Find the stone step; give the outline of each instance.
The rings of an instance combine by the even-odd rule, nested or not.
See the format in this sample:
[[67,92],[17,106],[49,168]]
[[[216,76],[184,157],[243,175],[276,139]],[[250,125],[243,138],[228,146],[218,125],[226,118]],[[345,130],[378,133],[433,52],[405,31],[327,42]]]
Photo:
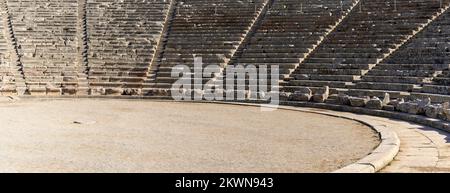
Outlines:
[[422,92],[427,93],[435,94],[446,95],[450,95],[450,86],[436,85],[431,85],[425,84],[427,85],[423,85],[422,90]]
[[328,86],[332,88],[345,88],[352,83],[347,82],[337,81],[327,81],[309,80],[293,80],[289,82],[289,86],[297,86],[316,87],[321,87]]
[[355,86],[356,89],[362,89],[381,90],[401,91],[409,92],[411,92],[418,86],[414,84],[400,83],[392,83],[372,82],[358,82]]

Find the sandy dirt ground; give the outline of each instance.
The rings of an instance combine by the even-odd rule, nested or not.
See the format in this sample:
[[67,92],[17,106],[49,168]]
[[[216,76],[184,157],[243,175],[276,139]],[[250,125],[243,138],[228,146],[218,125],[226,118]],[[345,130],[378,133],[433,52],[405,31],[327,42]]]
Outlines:
[[36,100],[24,99],[16,102],[0,101],[0,172],[330,172],[352,163],[370,153],[379,143],[376,133],[366,126],[354,121],[315,114],[283,110],[263,113],[260,108],[229,105],[178,103],[148,101],[79,99],[75,100]]

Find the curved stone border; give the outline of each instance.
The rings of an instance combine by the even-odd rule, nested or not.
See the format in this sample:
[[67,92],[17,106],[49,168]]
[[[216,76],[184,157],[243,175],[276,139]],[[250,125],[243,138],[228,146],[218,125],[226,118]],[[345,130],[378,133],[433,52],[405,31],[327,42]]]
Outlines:
[[385,127],[379,126],[373,126],[374,129],[380,133],[381,142],[379,146],[369,155],[355,163],[338,170],[333,173],[373,173],[377,172],[386,167],[389,163],[393,161],[395,157],[398,153],[400,148],[400,140],[395,132],[391,131]]

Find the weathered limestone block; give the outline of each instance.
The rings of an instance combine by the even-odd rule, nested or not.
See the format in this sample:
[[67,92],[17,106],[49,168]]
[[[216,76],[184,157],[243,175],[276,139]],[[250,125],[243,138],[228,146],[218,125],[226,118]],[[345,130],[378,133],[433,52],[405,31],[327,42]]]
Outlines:
[[414,102],[406,102],[398,105],[398,110],[402,112],[416,115],[421,113],[421,109],[418,103]]
[[121,88],[106,88],[105,90],[105,94],[108,95],[119,96],[123,94],[123,89]]
[[329,98],[330,90],[329,92],[329,88],[330,87],[326,86],[322,89],[324,90],[319,91],[313,96],[313,100],[314,102],[323,103]]
[[280,92],[279,96],[279,100],[282,101],[287,101],[292,100],[291,97],[292,93],[288,92]]
[[377,97],[374,97],[368,101],[366,105],[367,108],[371,109],[375,109],[380,110],[382,109],[384,105],[382,100]]
[[439,115],[438,113],[438,118],[442,120],[449,120],[450,122],[450,119],[447,119],[447,116],[445,112],[446,109],[450,109],[450,103],[448,102],[444,102],[446,103],[442,103],[441,106],[440,111],[439,109],[440,113]]
[[16,94],[16,87],[13,85],[1,85],[0,88],[0,94],[4,96],[13,95],[15,92]]
[[313,94],[311,89],[306,87],[301,87],[303,88],[299,88],[296,92],[306,94],[312,96]]
[[155,95],[153,96],[159,96],[163,97],[170,96],[170,90],[166,89],[156,89]]
[[436,118],[444,120],[446,119],[445,113],[445,109],[448,109],[449,107],[449,103],[447,102],[442,104],[427,105],[425,108],[425,115],[431,118]]
[[350,103],[349,96],[344,94],[339,94],[337,97],[337,104],[342,105],[350,105]]
[[392,106],[397,110],[398,110],[398,106],[403,103],[405,102],[403,98],[399,98],[401,99],[392,100],[387,104]]
[[61,93],[61,88],[49,83],[47,84],[46,84],[45,88],[47,95],[60,95]]
[[430,106],[426,106],[425,109],[425,115],[428,117],[433,118],[437,118],[439,113],[439,108],[441,108],[437,105],[428,105]]
[[408,111],[408,107],[409,103],[405,102],[401,103],[399,103],[396,105],[396,109],[401,112],[407,113]]
[[[163,89],[149,89],[151,90],[147,90],[144,94],[146,96],[170,96],[170,94],[171,90]],[[186,89],[185,91],[187,92]]]
[[77,82],[78,80],[76,77],[66,76],[64,78],[63,76],[63,81],[66,82]]
[[390,97],[389,93],[385,93],[383,97],[382,104],[384,105],[388,105],[390,102]]
[[383,110],[390,111],[395,111],[395,107],[391,105],[384,105],[383,108]]
[[322,94],[316,94],[313,96],[313,100],[314,102],[323,103],[328,99],[328,95]]
[[81,87],[79,86],[75,89],[77,89],[76,94],[76,95],[81,96],[89,95],[90,90],[89,87],[85,87],[83,86]]
[[77,93],[77,88],[74,86],[67,86],[63,88],[62,89],[62,94],[65,95],[76,95]]
[[429,98],[427,98],[423,100],[418,100],[417,104],[419,105],[419,108],[425,109],[425,107],[431,105],[431,99]]
[[153,96],[155,92],[156,89],[147,89],[143,91],[143,95],[146,96]]
[[34,86],[32,86],[28,89],[30,93],[33,96],[39,96],[46,95],[46,88],[44,87]]
[[296,101],[308,101],[310,100],[312,96],[307,94],[296,91],[297,92],[293,92],[295,93],[291,95],[291,100]]
[[350,97],[349,99],[351,106],[356,107],[365,107],[367,103],[370,99],[370,97],[361,98],[357,97]]
[[104,88],[91,88],[90,91],[90,95],[98,96],[99,95],[106,95],[106,89]]
[[444,109],[445,120],[450,121],[450,109]]
[[422,109],[418,103],[409,103],[408,108],[408,109],[407,113],[417,115],[415,114],[420,114],[422,113]]
[[62,91],[62,89],[54,86],[48,86],[47,85],[46,90],[47,95],[57,96],[61,95]]
[[423,100],[417,99],[413,101],[406,102],[402,104],[399,105],[399,109],[402,113],[403,112],[411,114],[425,114],[425,108],[430,105],[431,105],[431,99],[429,98]]
[[129,95],[133,96],[140,95],[142,94],[142,90],[141,89],[131,88],[126,88],[128,89],[124,89],[123,94],[125,95]]
[[312,90],[308,88],[304,87],[306,88],[301,88],[293,93],[291,97],[292,97],[292,100],[297,101],[310,101],[310,99],[311,99],[313,95],[312,94]]

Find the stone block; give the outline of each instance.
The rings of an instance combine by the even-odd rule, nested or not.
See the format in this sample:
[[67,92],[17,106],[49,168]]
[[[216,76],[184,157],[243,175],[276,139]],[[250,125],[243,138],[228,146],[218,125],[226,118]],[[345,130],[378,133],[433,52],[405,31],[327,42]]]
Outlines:
[[349,99],[351,106],[356,107],[365,107],[367,103],[370,99],[369,97],[362,98],[356,97],[350,97]]
[[326,86],[324,87],[322,88],[324,89],[319,90],[314,94],[313,99],[314,102],[323,103],[329,98],[330,90],[329,92],[329,88],[330,87]]
[[291,100],[296,101],[310,101],[310,100],[312,97],[313,96],[305,93],[303,93],[296,91],[297,92],[293,92],[295,93],[291,95],[292,100],[291,98]]
[[291,95],[292,100],[297,101],[310,101],[313,95],[312,94],[312,90],[306,87],[302,87],[304,88],[300,88]]
[[450,121],[450,109],[444,109],[445,120]]
[[106,95],[119,96],[123,94],[123,89],[121,88],[107,88],[106,87],[105,92]]
[[98,96],[101,95],[106,95],[106,89],[104,88],[91,88],[90,91],[90,95]]
[[46,88],[44,87],[30,87],[29,89],[30,95],[35,96],[39,96],[46,95]]
[[280,92],[279,96],[279,100],[282,101],[287,101],[291,100],[291,97],[292,93],[288,92]]
[[399,104],[398,109],[399,107],[399,111],[406,113],[412,114],[416,115],[421,113],[421,109],[418,103],[410,102],[404,102],[406,103]]
[[337,104],[342,105],[350,105],[350,103],[349,96],[344,94],[339,94],[337,97]]
[[377,97],[374,97],[368,101],[367,102],[366,107],[370,109],[372,109],[381,110],[383,107],[383,101],[381,100]]
[[388,104],[388,105],[392,106],[397,110],[398,110],[398,106],[401,104],[405,102],[403,98],[399,98],[401,99],[391,100]]
[[328,95],[322,94],[315,94],[313,97],[313,101],[319,103],[323,103],[328,99]]
[[57,96],[61,95],[62,91],[62,89],[57,87],[52,86],[48,86],[47,85],[46,90],[47,95]]
[[142,94],[142,90],[141,89],[133,88],[126,88],[128,89],[124,89],[123,94],[126,95],[135,96],[140,95]]
[[306,87],[300,87],[302,88],[298,88],[297,91],[294,92],[295,95],[295,93],[299,93],[306,94],[312,96],[313,94],[312,90],[310,88]]
[[390,111],[395,111],[395,107],[391,105],[384,105],[383,108],[383,110]]
[[383,99],[382,102],[383,105],[388,105],[390,102],[390,94],[388,93],[384,93]]
[[62,90],[62,94],[65,95],[76,95],[77,93],[77,88],[74,86],[65,86],[67,87],[63,87]]
[[448,102],[444,102],[446,103],[438,104],[428,105],[424,108],[425,114],[427,117],[440,119],[445,120],[446,120],[444,109],[449,109],[449,104]]

